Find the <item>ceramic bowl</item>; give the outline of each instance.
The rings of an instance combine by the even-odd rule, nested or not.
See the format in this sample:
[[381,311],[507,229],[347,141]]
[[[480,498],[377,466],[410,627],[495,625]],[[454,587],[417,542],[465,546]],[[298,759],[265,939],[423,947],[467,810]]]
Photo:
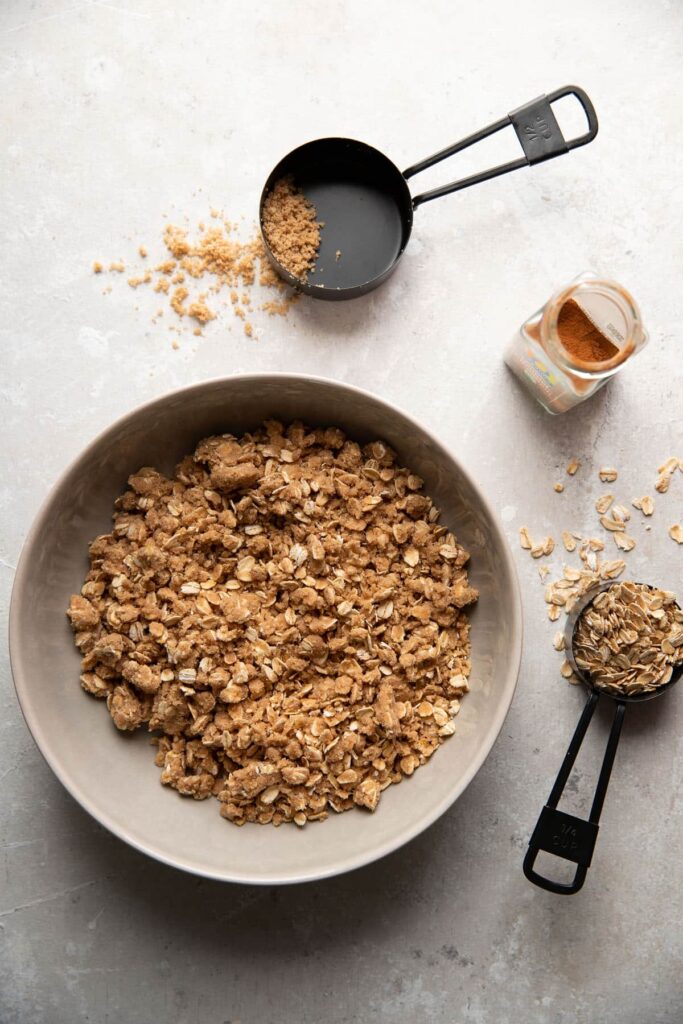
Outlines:
[[[338,382],[288,374],[263,374],[207,381],[166,395],[130,412],[93,441],[57,481],[32,526],[17,569],[10,614],[10,650],[16,690],[27,723],[47,763],[74,798],[102,825],[137,849],[165,863],[205,877],[246,883],[281,884],[323,878],[358,867],[392,852],[428,827],[456,801],[485,761],[500,731],[515,691],[522,641],[520,594],[512,559],[497,520],[467,470],[429,432],[390,404],[370,394]],[[386,790],[375,814],[357,809],[302,828],[247,825],[239,829],[220,817],[216,800],[194,802],[161,785],[148,733],[118,733],[102,703],[85,695],[79,684],[79,660],[65,612],[71,594],[79,590],[88,567],[87,548],[92,537],[110,530],[113,501],[125,488],[128,475],[145,464],[167,472],[206,435],[222,432],[242,433],[268,418],[301,419],[311,425],[338,425],[358,441],[383,438],[398,452],[399,458],[425,480],[426,490],[442,510],[442,519],[471,553],[471,579],[481,596],[472,616],[472,689],[463,701],[456,732],[413,777]]]

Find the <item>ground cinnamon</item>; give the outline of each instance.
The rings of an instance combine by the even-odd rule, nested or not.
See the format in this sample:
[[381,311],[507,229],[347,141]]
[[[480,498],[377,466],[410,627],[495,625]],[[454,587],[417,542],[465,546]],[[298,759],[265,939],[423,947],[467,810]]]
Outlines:
[[607,361],[617,355],[619,350],[593,323],[574,299],[569,299],[561,308],[558,316],[557,331],[562,345],[575,360],[586,363],[597,363]]

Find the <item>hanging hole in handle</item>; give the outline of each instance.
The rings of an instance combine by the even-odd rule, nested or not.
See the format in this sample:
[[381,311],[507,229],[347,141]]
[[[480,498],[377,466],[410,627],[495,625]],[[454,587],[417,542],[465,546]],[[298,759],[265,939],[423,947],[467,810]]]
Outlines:
[[[559,895],[573,895],[580,891],[583,886],[587,876],[587,866],[580,864],[571,864],[565,860],[565,867],[558,870],[558,858],[536,848],[529,847],[523,862],[523,871],[526,878],[538,887],[546,891]],[[540,860],[540,870],[537,865]]]
[[552,880],[561,885],[568,885],[573,882],[576,874],[577,864],[555,854],[540,849],[534,863],[534,870],[540,875]]
[[565,98],[573,97],[575,108],[580,107],[586,122],[584,130],[570,136],[565,132],[563,137],[567,140],[567,147],[569,151],[582,146],[594,140],[598,133],[599,124],[596,112],[591,99],[583,89],[574,85],[568,85],[555,90],[547,96],[548,103],[554,108]]
[[564,138],[569,142],[586,134],[588,129],[586,115],[582,106],[573,94],[568,93],[552,102],[552,108],[563,134]]

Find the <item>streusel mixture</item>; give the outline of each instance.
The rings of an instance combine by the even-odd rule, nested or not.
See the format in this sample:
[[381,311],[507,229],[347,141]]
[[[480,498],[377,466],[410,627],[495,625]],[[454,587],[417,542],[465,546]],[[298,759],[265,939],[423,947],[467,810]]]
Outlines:
[[470,670],[469,628],[465,609],[478,597],[467,578],[468,554],[443,525],[418,476],[397,465],[394,453],[380,440],[361,447],[336,428],[318,429],[269,422],[252,435],[207,437],[170,478],[146,467],[129,478],[129,489],[116,501],[113,532],[99,537],[90,546],[90,570],[80,595],[72,597],[69,614],[82,660],[81,684],[88,693],[105,699],[116,728],[132,731],[143,726],[155,734],[162,782],[195,799],[217,796],[223,816],[238,824],[318,820],[358,805],[374,811],[384,789],[414,772],[455,729],[454,721]]

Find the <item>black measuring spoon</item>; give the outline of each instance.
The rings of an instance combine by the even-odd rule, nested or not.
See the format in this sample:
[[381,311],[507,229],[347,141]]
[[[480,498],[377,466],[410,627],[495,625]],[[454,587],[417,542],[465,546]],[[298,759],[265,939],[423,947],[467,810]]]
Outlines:
[[[497,121],[401,172],[396,165],[374,147],[356,140],[333,137],[311,141],[293,150],[276,165],[265,183],[260,200],[260,225],[267,253],[275,269],[290,284],[309,295],[330,301],[358,297],[377,287],[392,273],[407,245],[412,229],[414,210],[423,203],[507,173],[553,158],[592,141],[598,133],[598,119],[588,95],[578,86],[566,86],[535,99]],[[296,184],[315,207],[319,221],[324,222],[317,262],[305,283],[291,274],[273,255],[263,226],[264,201],[277,181],[291,175]],[[514,128],[524,153],[522,157],[412,197],[407,179],[510,125]],[[550,105],[569,94],[577,97],[587,117],[588,131],[566,142]]]
[[[524,875],[532,882],[551,892],[561,894],[575,894],[583,886],[591,860],[599,828],[599,821],[616,753],[627,704],[636,704],[657,697],[675,684],[683,673],[683,660],[674,666],[670,680],[653,691],[629,696],[616,696],[596,686],[590,675],[579,668],[574,657],[574,643],[578,620],[583,612],[599,594],[614,585],[613,581],[594,588],[578,602],[568,619],[565,632],[566,656],[573,670],[590,692],[556,780],[531,837],[523,864]],[[596,707],[601,697],[614,701],[616,706],[595,793],[588,820],[579,818],[557,808]],[[540,875],[533,867],[540,850],[577,864],[574,877],[570,883],[560,883]]]

